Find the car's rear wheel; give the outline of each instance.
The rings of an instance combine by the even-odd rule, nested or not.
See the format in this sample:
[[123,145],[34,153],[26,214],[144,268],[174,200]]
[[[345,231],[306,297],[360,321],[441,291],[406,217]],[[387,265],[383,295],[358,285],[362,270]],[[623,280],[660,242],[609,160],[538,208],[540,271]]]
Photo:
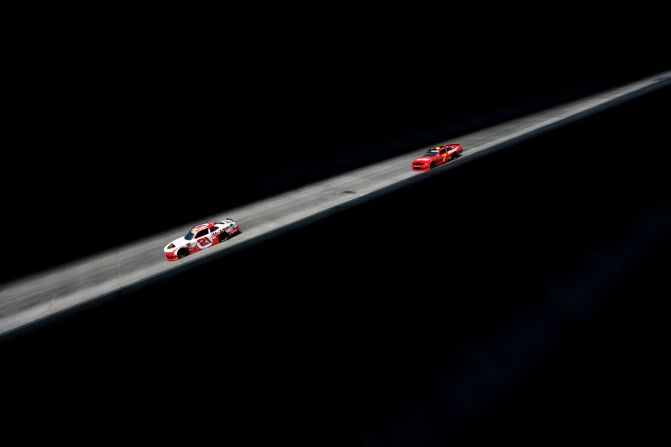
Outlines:
[[189,252],[188,251],[186,248],[182,248],[177,251],[177,255],[178,259],[184,258],[184,257],[188,256]]

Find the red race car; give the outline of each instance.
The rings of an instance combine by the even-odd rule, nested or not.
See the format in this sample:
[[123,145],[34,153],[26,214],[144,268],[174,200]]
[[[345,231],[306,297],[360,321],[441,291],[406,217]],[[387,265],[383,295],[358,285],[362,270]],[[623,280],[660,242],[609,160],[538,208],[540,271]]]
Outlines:
[[464,150],[460,144],[448,144],[450,145],[436,146],[427,150],[423,156],[416,159],[412,162],[412,169],[418,171],[423,171],[432,169],[451,160],[458,158]]

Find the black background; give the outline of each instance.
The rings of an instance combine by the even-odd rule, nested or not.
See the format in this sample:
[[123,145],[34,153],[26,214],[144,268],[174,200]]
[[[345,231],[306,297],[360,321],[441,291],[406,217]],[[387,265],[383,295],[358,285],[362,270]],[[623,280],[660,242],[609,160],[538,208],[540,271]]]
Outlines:
[[[96,439],[170,439],[199,444],[209,437],[231,445],[440,445],[509,439],[529,443],[654,439],[662,434],[663,414],[655,405],[668,399],[664,302],[669,293],[665,272],[669,241],[668,145],[666,136],[668,89],[441,174],[428,176],[426,181],[345,211],[327,219],[137,289],[2,340],[7,404],[16,419],[50,428],[76,423],[75,432]],[[257,45],[203,44],[210,36],[172,41],[160,33],[140,40],[70,39],[40,40],[22,66],[5,161],[3,234],[12,235],[25,225],[48,221],[51,227],[2,265],[4,278],[16,277],[330,175],[669,68],[615,42],[568,54],[555,46],[540,54],[529,47],[490,43],[486,51],[442,45],[342,42],[335,37],[317,45],[305,44],[314,33]],[[74,234],[79,242],[62,251],[50,251],[53,243]],[[201,156],[207,163],[189,164]]]

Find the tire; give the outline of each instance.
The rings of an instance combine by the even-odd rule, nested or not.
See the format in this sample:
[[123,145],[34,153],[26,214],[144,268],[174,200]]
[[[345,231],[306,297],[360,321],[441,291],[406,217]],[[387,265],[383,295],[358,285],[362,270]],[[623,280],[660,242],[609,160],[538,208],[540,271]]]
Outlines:
[[433,170],[435,167],[435,162],[431,162],[430,165],[430,170]]
[[228,235],[225,231],[223,231],[219,234],[218,239],[219,237],[219,243],[221,243],[227,240],[229,236]]
[[188,249],[184,248],[182,248],[177,251],[177,255],[178,259],[181,259],[189,255]]

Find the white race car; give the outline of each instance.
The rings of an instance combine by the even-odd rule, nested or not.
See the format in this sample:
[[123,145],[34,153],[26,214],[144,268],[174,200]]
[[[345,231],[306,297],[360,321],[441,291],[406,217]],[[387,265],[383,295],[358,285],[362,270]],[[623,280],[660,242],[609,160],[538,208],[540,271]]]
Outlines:
[[226,240],[230,237],[240,233],[240,227],[233,219],[227,218],[222,221],[204,223],[196,226],[187,232],[185,236],[177,239],[173,241],[164,248],[165,257],[169,260],[175,260],[180,259],[188,255],[210,247]]

